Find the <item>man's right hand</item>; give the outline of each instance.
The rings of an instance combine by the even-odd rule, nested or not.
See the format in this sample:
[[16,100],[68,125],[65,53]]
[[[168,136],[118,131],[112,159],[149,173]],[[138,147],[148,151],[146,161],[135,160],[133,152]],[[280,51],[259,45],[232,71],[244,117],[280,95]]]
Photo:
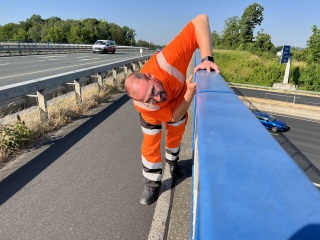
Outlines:
[[191,81],[193,77],[193,75],[190,75],[186,81],[187,87],[186,95],[188,95],[193,98],[193,97],[196,93],[196,83],[192,82]]

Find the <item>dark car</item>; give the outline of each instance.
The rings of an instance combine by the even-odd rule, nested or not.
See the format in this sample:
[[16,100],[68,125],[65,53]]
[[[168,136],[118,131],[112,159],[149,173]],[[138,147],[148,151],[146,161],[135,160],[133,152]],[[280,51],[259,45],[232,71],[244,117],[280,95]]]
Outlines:
[[158,52],[161,52],[163,49],[163,47],[159,47],[155,50]]
[[277,119],[271,115],[267,113],[259,112],[252,111],[253,113],[260,121],[266,128],[272,130],[273,132],[282,131],[289,131],[290,129],[291,128],[287,126],[286,123]]

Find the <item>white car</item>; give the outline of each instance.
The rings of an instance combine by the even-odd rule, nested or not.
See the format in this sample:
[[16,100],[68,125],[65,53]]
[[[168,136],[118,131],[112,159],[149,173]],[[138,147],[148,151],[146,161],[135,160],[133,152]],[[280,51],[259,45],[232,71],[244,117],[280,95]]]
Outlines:
[[114,54],[116,50],[116,45],[115,41],[109,40],[97,40],[93,46],[92,50],[94,54],[95,53],[105,53],[112,52]]

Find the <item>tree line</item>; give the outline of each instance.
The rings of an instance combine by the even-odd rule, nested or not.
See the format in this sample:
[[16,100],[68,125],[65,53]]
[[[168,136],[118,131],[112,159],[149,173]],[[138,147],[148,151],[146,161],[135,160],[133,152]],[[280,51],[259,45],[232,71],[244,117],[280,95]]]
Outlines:
[[[245,9],[241,17],[235,16],[226,19],[225,22],[223,31],[219,34],[216,30],[212,32],[212,41],[214,49],[227,49],[241,51],[246,51],[267,59],[274,61],[278,61],[276,54],[279,51],[281,51],[283,46],[279,46],[275,47],[271,40],[271,35],[264,32],[261,28],[254,37],[254,31],[257,26],[260,26],[264,19],[263,12],[265,8],[256,2]],[[294,75],[292,79],[292,83],[299,84],[300,88],[304,90],[320,91],[320,31],[315,24],[312,28],[312,34],[306,43],[307,47],[303,49],[299,47],[291,47],[291,52],[293,56],[293,61],[305,62],[305,67],[298,66],[291,70],[291,74]],[[278,76],[279,69],[274,69],[274,76]],[[273,69],[268,69],[268,73],[273,72]],[[260,71],[264,71],[264,68],[259,67]]]
[[83,43],[93,43],[99,39],[110,39],[115,41],[117,45],[119,45],[149,47],[154,49],[159,46],[152,43],[154,42],[149,42],[142,40],[135,41],[136,32],[134,29],[127,26],[120,27],[120,26],[102,19],[89,18],[77,20],[70,19],[64,20],[58,17],[52,17],[44,19],[39,15],[35,14],[23,21],[19,21],[19,23],[9,23],[2,26],[0,24],[0,39],[27,41],[41,41],[60,42]]
[[[235,16],[225,19],[224,29],[220,34],[216,31],[212,31],[213,48],[220,49],[228,49],[244,51],[248,51],[259,56],[263,56],[269,58],[275,57],[276,52],[281,51],[282,46],[275,47],[271,40],[271,35],[266,33],[261,29],[258,31],[256,36],[254,36],[254,31],[257,26],[260,26],[264,19],[263,15],[264,7],[257,3],[248,6],[244,11],[241,17]],[[320,63],[320,31],[315,24],[312,28],[312,35],[307,42],[307,48],[303,49],[298,47],[292,47],[293,58],[299,61],[305,61],[310,64],[315,63]]]

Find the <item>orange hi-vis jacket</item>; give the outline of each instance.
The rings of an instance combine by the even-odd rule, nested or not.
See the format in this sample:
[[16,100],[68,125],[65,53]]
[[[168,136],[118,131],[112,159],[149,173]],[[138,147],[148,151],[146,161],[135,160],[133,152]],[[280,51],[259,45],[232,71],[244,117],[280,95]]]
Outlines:
[[172,112],[182,100],[187,89],[185,81],[186,79],[186,74],[189,63],[195,50],[197,49],[198,45],[196,41],[195,27],[193,23],[189,22],[176,38],[171,42],[160,52],[151,57],[141,70],[140,72],[145,74],[148,72],[161,81],[168,96],[167,102],[165,102],[147,106],[143,103],[138,101],[133,101],[136,108],[147,122],[151,123],[155,121],[169,122],[172,118]]

